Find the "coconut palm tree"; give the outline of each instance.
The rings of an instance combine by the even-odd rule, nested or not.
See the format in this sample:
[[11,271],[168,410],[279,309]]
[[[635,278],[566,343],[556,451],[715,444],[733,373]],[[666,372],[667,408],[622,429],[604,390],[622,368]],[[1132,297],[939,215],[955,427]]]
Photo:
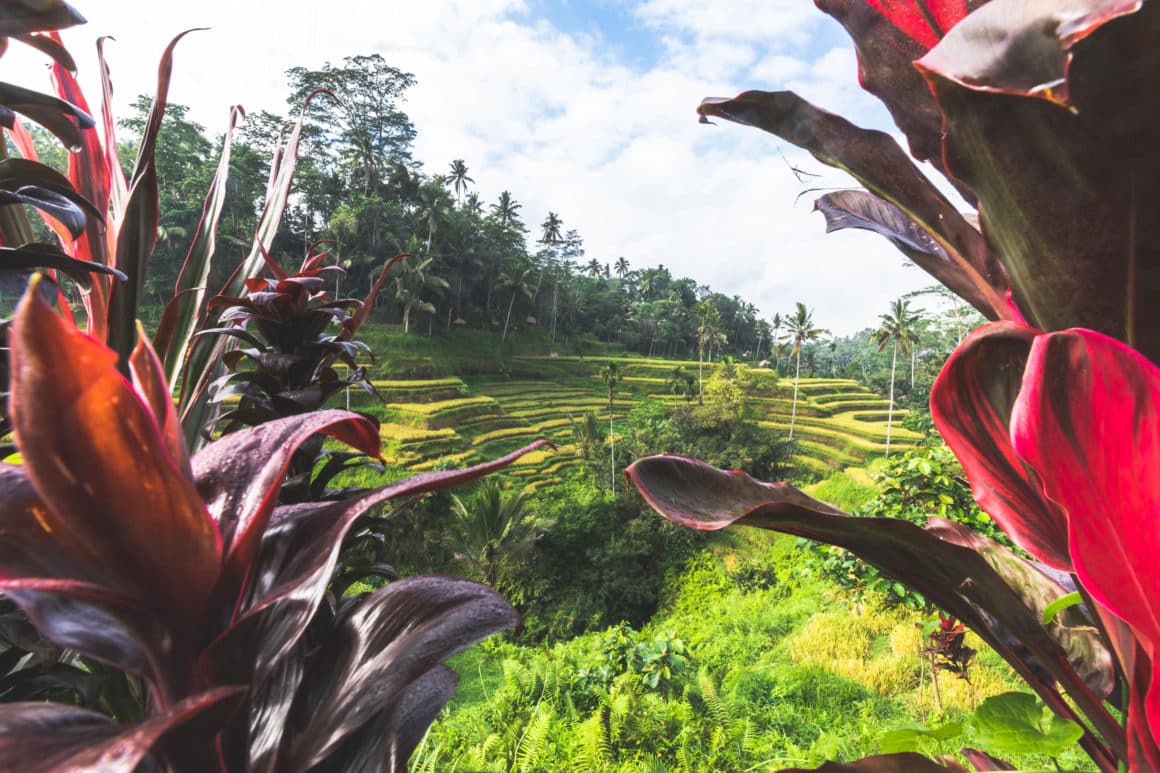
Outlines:
[[462,204],[463,193],[467,190],[469,183],[474,183],[474,180],[468,174],[468,170],[463,159],[456,159],[450,163],[450,173],[446,178],[447,182],[453,189],[456,192],[458,204]]
[[801,357],[802,347],[806,342],[816,340],[830,331],[815,327],[812,318],[812,310],[808,310],[803,303],[797,302],[795,314],[785,321],[788,338],[788,342],[791,346],[790,355],[796,357],[793,399],[791,411],[791,420],[788,439],[792,441],[794,432],[800,375]]
[[615,483],[616,475],[614,445],[613,418],[613,399],[614,389],[621,377],[618,364],[614,361],[609,361],[600,372],[600,377],[608,389],[609,424],[610,428],[609,437],[610,449],[611,485],[612,494],[615,494]]
[[771,334],[770,338],[771,354],[773,353],[775,369],[780,365],[780,349],[783,342],[780,337],[780,331],[784,325],[784,321],[779,312],[775,313],[769,322],[770,326]]
[[563,225],[563,221],[559,217],[557,213],[550,211],[541,226],[542,232],[541,242],[545,244],[555,244],[563,241],[561,229]]
[[429,314],[434,314],[436,310],[434,305],[422,297],[424,292],[428,290],[442,291],[451,287],[446,280],[428,271],[432,263],[431,257],[423,260],[409,260],[401,262],[393,276],[396,300],[404,305],[404,332],[408,334],[411,314],[413,310],[419,310]]
[[520,560],[530,552],[546,524],[536,519],[529,507],[530,493],[525,489],[511,495],[503,490],[497,478],[489,477],[481,483],[469,500],[465,501],[456,495],[451,496],[454,519],[445,536],[445,542],[457,559],[472,567],[488,585],[495,585],[505,567]]
[[706,346],[711,346],[717,335],[715,328],[720,316],[717,308],[707,301],[701,301],[696,306],[694,311],[701,323],[697,330],[698,358],[698,404],[703,406],[703,365]]
[[517,296],[522,294],[529,299],[533,297],[533,290],[528,278],[534,269],[528,268],[518,274],[502,272],[497,281],[498,288],[510,290],[511,295],[502,333],[501,343],[506,341],[513,307]]
[[915,328],[920,318],[921,311],[910,312],[908,300],[896,299],[892,304],[888,313],[880,315],[880,327],[871,335],[870,342],[876,344],[878,352],[882,352],[889,344],[892,348],[892,358],[885,457],[889,458],[894,398],[895,376],[898,352],[902,351],[904,355],[908,355],[913,347],[919,340]]
[[615,261],[614,268],[615,272],[619,278],[623,280],[630,270],[629,262],[622,256]]
[[517,221],[518,217],[518,213],[522,206],[514,199],[509,191],[506,190],[501,192],[496,204],[492,204],[491,213],[499,222],[502,226],[513,226]]
[[597,259],[593,258],[585,265],[585,272],[589,277],[594,278],[599,277],[604,269],[602,265]]

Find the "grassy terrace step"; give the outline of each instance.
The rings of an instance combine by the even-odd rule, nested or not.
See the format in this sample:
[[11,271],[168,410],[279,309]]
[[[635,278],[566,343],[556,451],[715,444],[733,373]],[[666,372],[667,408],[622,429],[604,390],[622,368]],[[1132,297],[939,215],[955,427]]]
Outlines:
[[[782,414],[788,417],[793,409],[793,399],[745,396],[745,407],[752,409],[755,413]],[[802,416],[827,417],[832,414],[826,407],[813,404],[807,400],[799,399],[797,406],[797,415]]]
[[889,404],[887,400],[882,398],[875,397],[859,399],[846,400],[822,404],[833,413],[837,413],[868,410],[886,410]]
[[451,428],[430,429],[386,422],[380,425],[380,435],[384,441],[392,441],[401,445],[404,444],[443,439],[451,439],[457,437],[456,431]]
[[824,394],[820,394],[813,397],[814,401],[821,405],[829,406],[836,403],[873,399],[877,399],[885,401],[885,399],[872,391],[864,388],[856,388],[836,393]]
[[447,454],[411,464],[407,469],[414,472],[421,472],[430,471],[443,460],[457,467],[464,467],[483,460],[477,458],[477,454],[474,448],[466,451],[458,453]]
[[513,438],[518,438],[545,434],[547,431],[564,427],[570,428],[570,420],[566,419],[554,419],[543,421],[533,425],[521,427],[502,428],[476,436],[472,441],[472,445],[477,448],[495,441]]
[[[856,456],[878,455],[885,453],[885,442],[879,443],[842,431],[829,428],[796,424],[795,429],[795,439],[813,441],[839,450],[849,455]],[[759,426],[788,433],[789,425],[788,421],[760,421]],[[896,442],[892,440],[891,449],[901,451],[913,448],[914,444],[903,442]]]
[[[857,421],[844,414],[825,419],[797,416],[794,427],[815,427],[845,433],[869,441],[885,443],[887,427],[886,422],[877,422]],[[921,435],[898,426],[897,419],[891,431],[892,439],[903,441],[917,441],[921,439]],[[780,421],[784,419],[788,424],[788,417],[775,417],[771,421]]]
[[499,403],[489,396],[475,396],[452,400],[424,403],[390,403],[386,406],[388,417],[398,423],[406,423],[431,429],[453,426],[465,419],[476,416],[501,413],[502,409]]
[[539,393],[550,393],[587,394],[590,390],[584,386],[546,383],[542,381],[504,381],[500,382],[482,382],[471,385],[472,389],[479,393],[496,397],[501,397],[525,394],[530,392]]
[[[799,398],[801,394],[818,397],[844,395],[856,396],[866,391],[856,381],[843,379],[824,380],[820,379],[801,379],[798,388]],[[791,395],[793,390],[793,378],[783,378],[778,382],[778,386],[783,389],[788,389]]]
[[838,466],[828,463],[822,459],[804,455],[796,455],[791,458],[792,462],[798,469],[824,477],[838,469]]
[[864,454],[852,454],[827,444],[802,438],[795,430],[795,439],[799,449],[803,452],[802,456],[807,456],[826,463],[828,467],[842,467],[860,465],[864,460]]
[[372,383],[387,402],[428,402],[453,399],[467,393],[467,385],[456,376],[438,379],[415,380],[373,379]]
[[[842,412],[842,417],[857,421],[868,422],[880,422],[885,423],[890,416],[890,411],[886,409],[851,412]],[[910,412],[905,409],[895,409],[893,413],[893,418],[896,423]]]

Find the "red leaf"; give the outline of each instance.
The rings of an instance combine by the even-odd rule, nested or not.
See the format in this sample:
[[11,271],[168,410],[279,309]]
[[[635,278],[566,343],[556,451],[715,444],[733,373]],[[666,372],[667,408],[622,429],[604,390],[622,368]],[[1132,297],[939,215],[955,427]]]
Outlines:
[[163,373],[163,367],[156,353],[150,345],[142,327],[138,324],[138,342],[129,359],[129,364],[134,387],[145,404],[149,406],[160,429],[168,450],[177,468],[192,482],[193,477],[183,433]]
[[893,26],[921,45],[928,49],[936,45],[948,31],[966,16],[968,11],[968,4],[966,0],[866,0],[867,4],[888,19]]
[[1011,412],[1022,384],[1025,363],[1038,331],[1015,323],[994,323],[974,331],[948,360],[931,390],[931,414],[937,428],[963,466],[976,501],[1015,543],[1046,564],[1061,571],[1073,571],[1067,548],[1067,517],[1054,503],[1044,497],[1037,473],[1017,455],[1010,434]]
[[1144,704],[1154,737],[1160,737],[1160,685],[1155,668],[1160,640],[1160,574],[1155,570],[1160,553],[1160,537],[1155,518],[1160,506],[1155,474],[1160,465],[1160,370],[1135,350],[1093,331],[1073,330],[1038,337],[1032,346],[1021,390],[1011,421],[1015,449],[1040,473],[1046,494],[1068,513],[1070,550],[1076,573],[1094,599],[1132,626],[1153,665],[1153,678]]
[[12,378],[11,414],[26,473],[44,509],[35,515],[51,538],[58,578],[90,579],[78,572],[90,572],[99,581],[108,581],[112,589],[156,612],[160,618],[181,627],[198,622],[217,575],[221,557],[219,535],[192,483],[177,469],[150,411],[116,370],[114,354],[64,321],[31,290],[18,307],[11,336]]

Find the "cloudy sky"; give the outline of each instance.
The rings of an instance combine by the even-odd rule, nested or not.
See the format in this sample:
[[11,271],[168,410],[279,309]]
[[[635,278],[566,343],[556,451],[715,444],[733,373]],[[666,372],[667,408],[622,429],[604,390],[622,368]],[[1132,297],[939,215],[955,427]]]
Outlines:
[[[583,236],[588,257],[610,262],[623,255],[635,268],[660,264],[727,294],[739,294],[770,315],[802,301],[815,310],[815,322],[841,335],[873,324],[894,297],[932,282],[879,237],[861,231],[826,235],[807,188],[849,186],[851,181],[769,134],[731,124],[699,126],[694,110],[704,96],[729,96],[749,88],[790,89],[863,125],[893,130],[885,110],[857,89],[855,54],[842,29],[804,0],[430,0],[420,2],[204,0],[186,4],[147,0],[71,0],[90,24],[64,33],[87,85],[95,72],[94,36],[113,35],[107,50],[118,102],[126,105],[136,93],[152,93],[158,55],[173,34],[191,27],[210,27],[179,43],[170,99],[190,106],[192,117],[214,134],[224,128],[230,104],[285,113],[286,68],[342,61],[343,56],[376,53],[418,79],[404,106],[419,131],[414,153],[429,173],[443,172],[452,159],[464,158],[485,202],[510,189],[533,228],[551,209]],[[5,79],[36,87],[44,60],[14,47],[4,59]],[[790,167],[824,175],[802,183]]]

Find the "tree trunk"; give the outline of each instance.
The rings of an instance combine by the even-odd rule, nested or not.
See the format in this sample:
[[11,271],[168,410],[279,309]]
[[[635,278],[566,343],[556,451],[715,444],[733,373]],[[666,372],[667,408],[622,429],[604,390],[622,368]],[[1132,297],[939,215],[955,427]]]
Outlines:
[[888,409],[888,418],[885,457],[889,459],[891,438],[892,418],[894,403],[895,370],[896,366],[898,345],[896,340],[893,345],[891,379]]
[[913,390],[914,385],[917,353],[917,347],[912,348],[911,357],[910,387]]
[[516,295],[516,290],[513,290],[513,293],[506,316],[501,340],[501,344],[506,342],[506,337],[508,332],[511,315]]
[[613,496],[615,496],[615,483],[616,479],[615,464],[615,446],[613,425],[612,392],[610,388],[609,408],[610,420],[610,468],[611,472],[610,485]]
[[404,305],[404,313],[403,317],[404,325],[404,330],[405,334],[409,332],[409,324],[412,304],[408,303]]
[[698,402],[699,406],[703,406],[703,347],[699,347],[699,354],[698,381]]
[[792,440],[794,431],[796,416],[796,405],[798,398],[798,390],[800,375],[800,370],[801,346],[797,349],[793,399],[791,411],[791,421],[788,439]]

